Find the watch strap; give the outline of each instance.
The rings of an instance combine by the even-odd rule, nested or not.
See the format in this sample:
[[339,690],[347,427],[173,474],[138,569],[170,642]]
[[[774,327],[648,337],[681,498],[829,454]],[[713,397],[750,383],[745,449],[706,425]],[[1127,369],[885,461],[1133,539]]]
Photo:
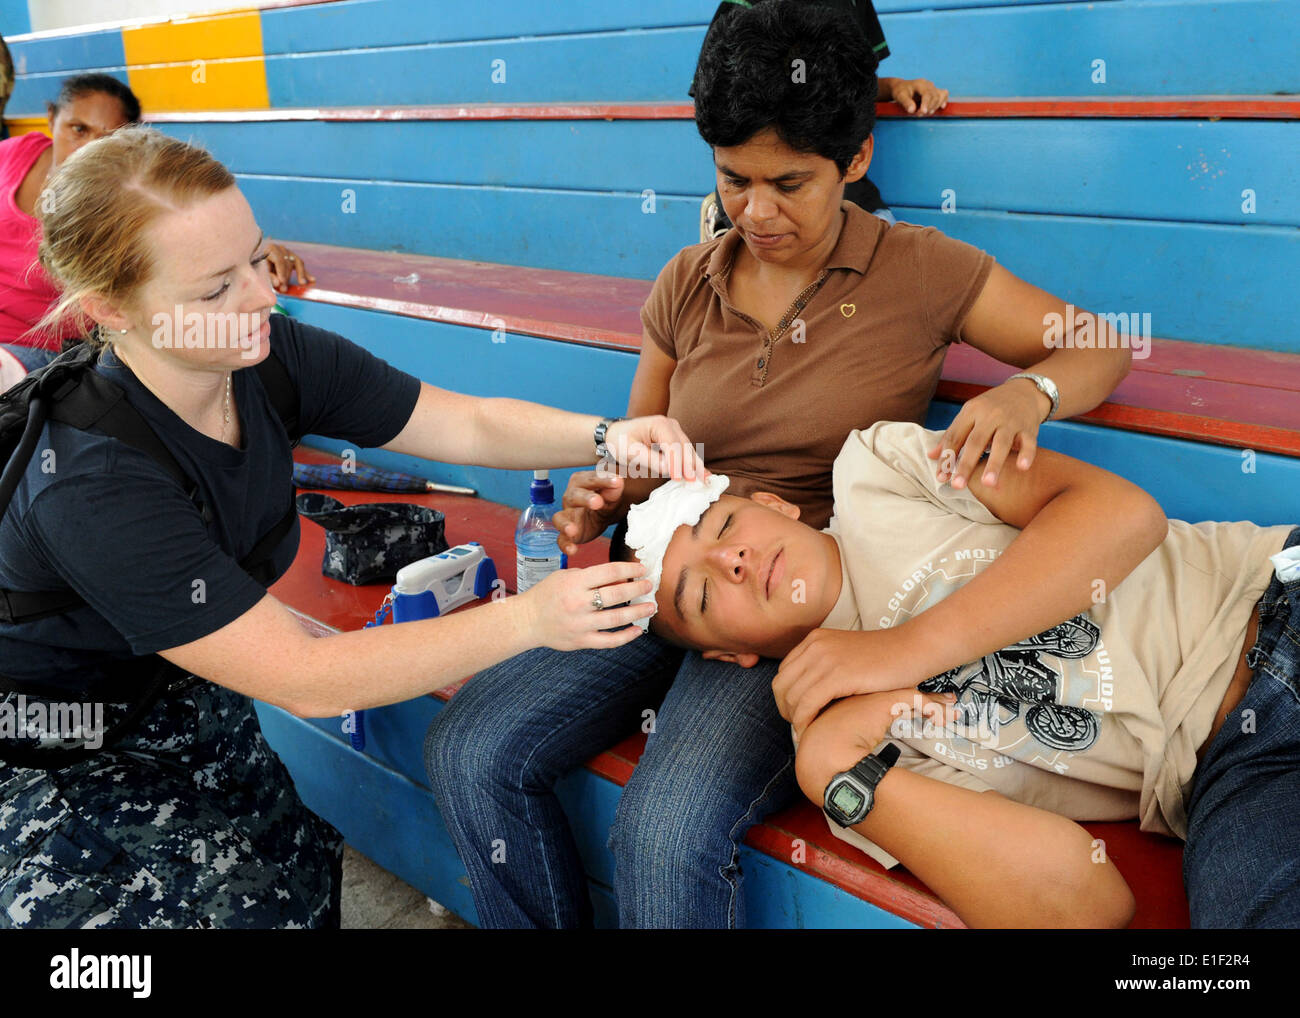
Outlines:
[[855,765],[850,771],[860,779],[867,783],[874,789],[883,778],[888,769],[894,765],[900,755],[900,750],[897,744],[891,742],[877,754],[866,756]]
[[602,461],[610,457],[606,437],[608,429],[612,424],[624,419],[616,417],[614,418],[602,418],[595,428],[594,433],[594,442],[597,461]]

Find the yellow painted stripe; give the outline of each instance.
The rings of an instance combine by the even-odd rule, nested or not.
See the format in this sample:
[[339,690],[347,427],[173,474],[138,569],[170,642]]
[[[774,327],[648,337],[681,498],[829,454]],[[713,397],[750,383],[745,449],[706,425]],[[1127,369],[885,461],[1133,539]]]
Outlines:
[[142,107],[149,112],[236,109],[267,109],[270,105],[263,57],[223,59],[197,59],[189,63],[130,67],[128,71],[130,86],[140,100]]
[[252,10],[189,18],[178,18],[166,22],[122,28],[122,38],[127,66],[142,65],[228,57],[247,57],[263,55],[260,12]]
[[262,47],[260,13],[256,10],[175,20],[166,23],[123,28],[122,35],[130,86],[140,99],[143,108],[151,112],[215,109],[266,109],[270,105]]
[[29,133],[38,132],[50,135],[50,131],[47,119],[39,116],[29,117],[6,118],[5,122],[10,136],[17,136]]

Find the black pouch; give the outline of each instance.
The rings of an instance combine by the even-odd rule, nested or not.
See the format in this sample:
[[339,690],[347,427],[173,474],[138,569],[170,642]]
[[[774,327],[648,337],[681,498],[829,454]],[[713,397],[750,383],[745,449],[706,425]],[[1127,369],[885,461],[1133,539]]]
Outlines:
[[412,562],[447,550],[444,516],[439,510],[407,503],[371,503],[349,506],[330,496],[315,492],[298,494],[295,506],[302,517],[318,524],[327,531],[322,570],[324,575],[355,585],[394,581],[397,571]]

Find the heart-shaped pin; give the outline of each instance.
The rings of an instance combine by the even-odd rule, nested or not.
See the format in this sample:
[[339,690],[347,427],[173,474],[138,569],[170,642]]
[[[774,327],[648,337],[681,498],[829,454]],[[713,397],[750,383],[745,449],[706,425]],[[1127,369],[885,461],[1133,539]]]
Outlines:
[[856,310],[856,305],[851,303],[843,303],[840,307],[841,313],[846,319],[852,317]]

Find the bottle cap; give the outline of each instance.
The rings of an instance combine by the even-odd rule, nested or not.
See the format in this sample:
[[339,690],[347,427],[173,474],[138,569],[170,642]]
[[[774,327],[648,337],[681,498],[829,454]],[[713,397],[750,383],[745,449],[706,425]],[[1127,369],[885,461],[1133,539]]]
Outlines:
[[533,480],[530,486],[530,502],[534,505],[539,505],[553,503],[555,499],[553,483],[549,480],[549,470],[535,470]]

